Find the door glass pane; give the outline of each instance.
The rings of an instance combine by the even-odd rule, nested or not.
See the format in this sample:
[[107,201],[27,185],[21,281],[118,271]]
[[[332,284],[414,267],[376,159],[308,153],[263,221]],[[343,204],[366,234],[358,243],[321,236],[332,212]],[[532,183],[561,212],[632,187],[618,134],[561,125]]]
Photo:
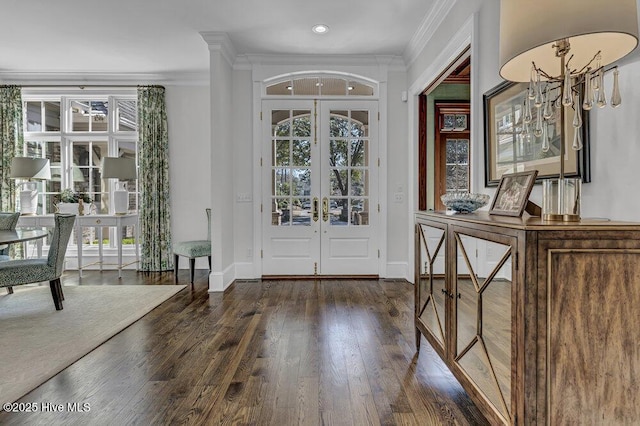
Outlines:
[[298,204],[294,204],[291,209],[292,219],[292,224],[295,226],[310,226],[311,220],[311,215],[310,211],[304,209]]
[[368,172],[364,169],[359,169],[357,170],[351,170],[351,190],[349,195],[356,196],[369,196],[368,179]]
[[310,137],[311,135],[310,110],[297,110],[292,112],[294,117],[292,126],[293,130],[293,136],[298,137]]
[[278,168],[274,170],[274,194],[278,196],[291,195],[291,191],[290,172],[288,168]]
[[272,198],[273,202],[271,203],[272,225],[277,226],[286,226],[290,225],[290,216],[288,211],[288,207],[289,203],[287,198]]
[[329,136],[332,138],[337,137],[344,138],[349,137],[350,133],[350,125],[347,111],[340,111],[332,110],[330,113],[330,132]]
[[293,143],[293,153],[292,151],[293,166],[311,166],[311,157],[310,159],[311,151],[311,145],[309,140],[294,140]]
[[448,192],[457,191],[469,191],[469,139],[446,139],[446,189]]
[[336,139],[329,141],[329,165],[335,167],[347,167],[348,163],[347,145],[345,139]]
[[310,176],[311,172],[309,169],[292,169],[291,178],[292,176],[292,184],[291,195],[296,196],[300,196],[304,195],[309,196],[311,188]]
[[349,218],[348,209],[348,200],[345,198],[329,198],[329,207],[330,221],[332,225],[344,226],[348,224],[348,216]]
[[290,163],[290,140],[278,140],[274,142],[274,155],[275,159],[274,164],[277,166],[288,166]]
[[354,137],[368,137],[369,111],[365,110],[355,110],[350,112],[352,117],[351,124],[352,125],[350,134]]
[[330,196],[344,196],[348,195],[348,177],[347,170],[333,169],[329,171],[330,185]]
[[350,153],[351,159],[350,166],[368,166],[369,159],[368,158],[368,140],[359,139],[355,140],[350,140]]
[[368,225],[369,221],[369,204],[367,199],[361,198],[355,198],[351,200],[351,224],[358,226],[364,225]]

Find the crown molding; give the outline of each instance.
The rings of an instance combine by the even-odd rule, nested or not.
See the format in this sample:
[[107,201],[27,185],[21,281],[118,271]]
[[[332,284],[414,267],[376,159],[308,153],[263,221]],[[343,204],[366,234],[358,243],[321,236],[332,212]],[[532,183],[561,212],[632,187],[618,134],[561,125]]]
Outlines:
[[207,32],[200,32],[200,34],[209,47],[209,50],[213,52],[220,52],[225,59],[226,59],[230,66],[233,66],[237,56],[236,51],[231,40],[226,32],[214,31]]
[[309,54],[292,55],[252,54],[244,54],[237,57],[233,68],[244,69],[251,69],[252,66],[261,65],[316,65],[361,66],[386,66],[395,68],[400,67],[404,68],[404,61],[402,57],[395,55],[357,55],[341,54],[331,55]]
[[442,21],[447,15],[456,3],[456,0],[436,0],[433,6],[422,22],[418,29],[408,44],[403,54],[405,64],[408,69],[411,66],[425,47],[438,28]]
[[185,86],[200,86],[209,84],[209,71],[179,72],[153,73],[113,73],[91,72],[38,72],[22,71],[0,72],[0,83],[5,84],[49,86],[64,85],[76,85],[80,86],[87,85],[98,86],[102,85],[109,86],[119,85],[128,86],[135,85],[158,84]]

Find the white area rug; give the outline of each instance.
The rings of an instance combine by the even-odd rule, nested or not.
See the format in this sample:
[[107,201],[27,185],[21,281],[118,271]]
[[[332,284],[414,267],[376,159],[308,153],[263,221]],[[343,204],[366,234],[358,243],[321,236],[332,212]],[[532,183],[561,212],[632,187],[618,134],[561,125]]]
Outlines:
[[52,377],[186,287],[187,286],[159,285],[155,286],[133,285],[67,286],[63,288],[65,297],[62,311],[55,311],[49,285],[37,287],[16,287],[14,295],[0,294],[0,404],[15,401]]

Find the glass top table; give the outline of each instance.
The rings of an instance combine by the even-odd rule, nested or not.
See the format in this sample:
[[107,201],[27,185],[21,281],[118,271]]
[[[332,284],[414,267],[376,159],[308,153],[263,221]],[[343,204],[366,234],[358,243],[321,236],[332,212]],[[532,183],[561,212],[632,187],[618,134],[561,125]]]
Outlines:
[[24,228],[26,229],[16,228],[16,230],[0,230],[0,244],[8,244],[27,241],[34,240],[46,237],[48,235],[48,231],[43,229],[32,229]]

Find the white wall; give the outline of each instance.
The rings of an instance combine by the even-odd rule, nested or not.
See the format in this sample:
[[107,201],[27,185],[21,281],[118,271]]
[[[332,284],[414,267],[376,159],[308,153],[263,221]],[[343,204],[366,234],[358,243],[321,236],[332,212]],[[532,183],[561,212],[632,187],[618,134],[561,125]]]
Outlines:
[[233,74],[231,66],[227,59],[228,55],[218,46],[210,46],[210,57],[211,89],[210,93],[211,107],[210,113],[211,131],[211,163],[212,235],[212,271],[210,275],[209,286],[210,291],[224,291],[233,281],[235,277],[234,256],[234,187],[233,183],[235,174],[233,160],[234,156],[232,119],[233,95]]
[[413,238],[406,225],[406,214],[408,207],[408,194],[409,189],[408,180],[407,158],[409,154],[407,119],[408,109],[407,102],[402,101],[402,92],[406,92],[407,88],[406,72],[402,71],[390,71],[388,75],[387,100],[387,170],[387,274],[388,278],[409,278],[413,275],[408,266],[409,248],[407,241]]
[[[620,67],[619,80],[622,98],[622,103],[616,110],[608,106],[602,109],[594,108],[591,112],[591,152],[592,182],[583,186],[582,217],[605,217],[618,220],[640,221],[640,201],[638,185],[640,180],[640,90],[638,83],[638,75],[640,75],[640,58],[633,57]],[[605,88],[610,98],[612,77],[608,74],[605,80]]]
[[233,161],[234,167],[233,184],[234,204],[234,236],[235,244],[234,257],[236,268],[236,278],[254,278],[253,260],[259,259],[259,253],[254,253],[254,215],[259,209],[260,200],[253,200],[253,181],[255,173],[259,173],[258,164],[253,164],[253,133],[252,129],[253,117],[253,90],[252,73],[248,70],[236,70],[233,74],[233,108],[232,123],[234,131],[233,138]]
[[[207,227],[205,209],[211,206],[211,169],[210,107],[209,86],[165,86],[169,139],[170,186],[172,238],[174,242],[189,240],[206,239]],[[208,269],[207,258],[196,259],[196,269]],[[188,262],[183,257],[180,261],[180,268],[188,268]]]

